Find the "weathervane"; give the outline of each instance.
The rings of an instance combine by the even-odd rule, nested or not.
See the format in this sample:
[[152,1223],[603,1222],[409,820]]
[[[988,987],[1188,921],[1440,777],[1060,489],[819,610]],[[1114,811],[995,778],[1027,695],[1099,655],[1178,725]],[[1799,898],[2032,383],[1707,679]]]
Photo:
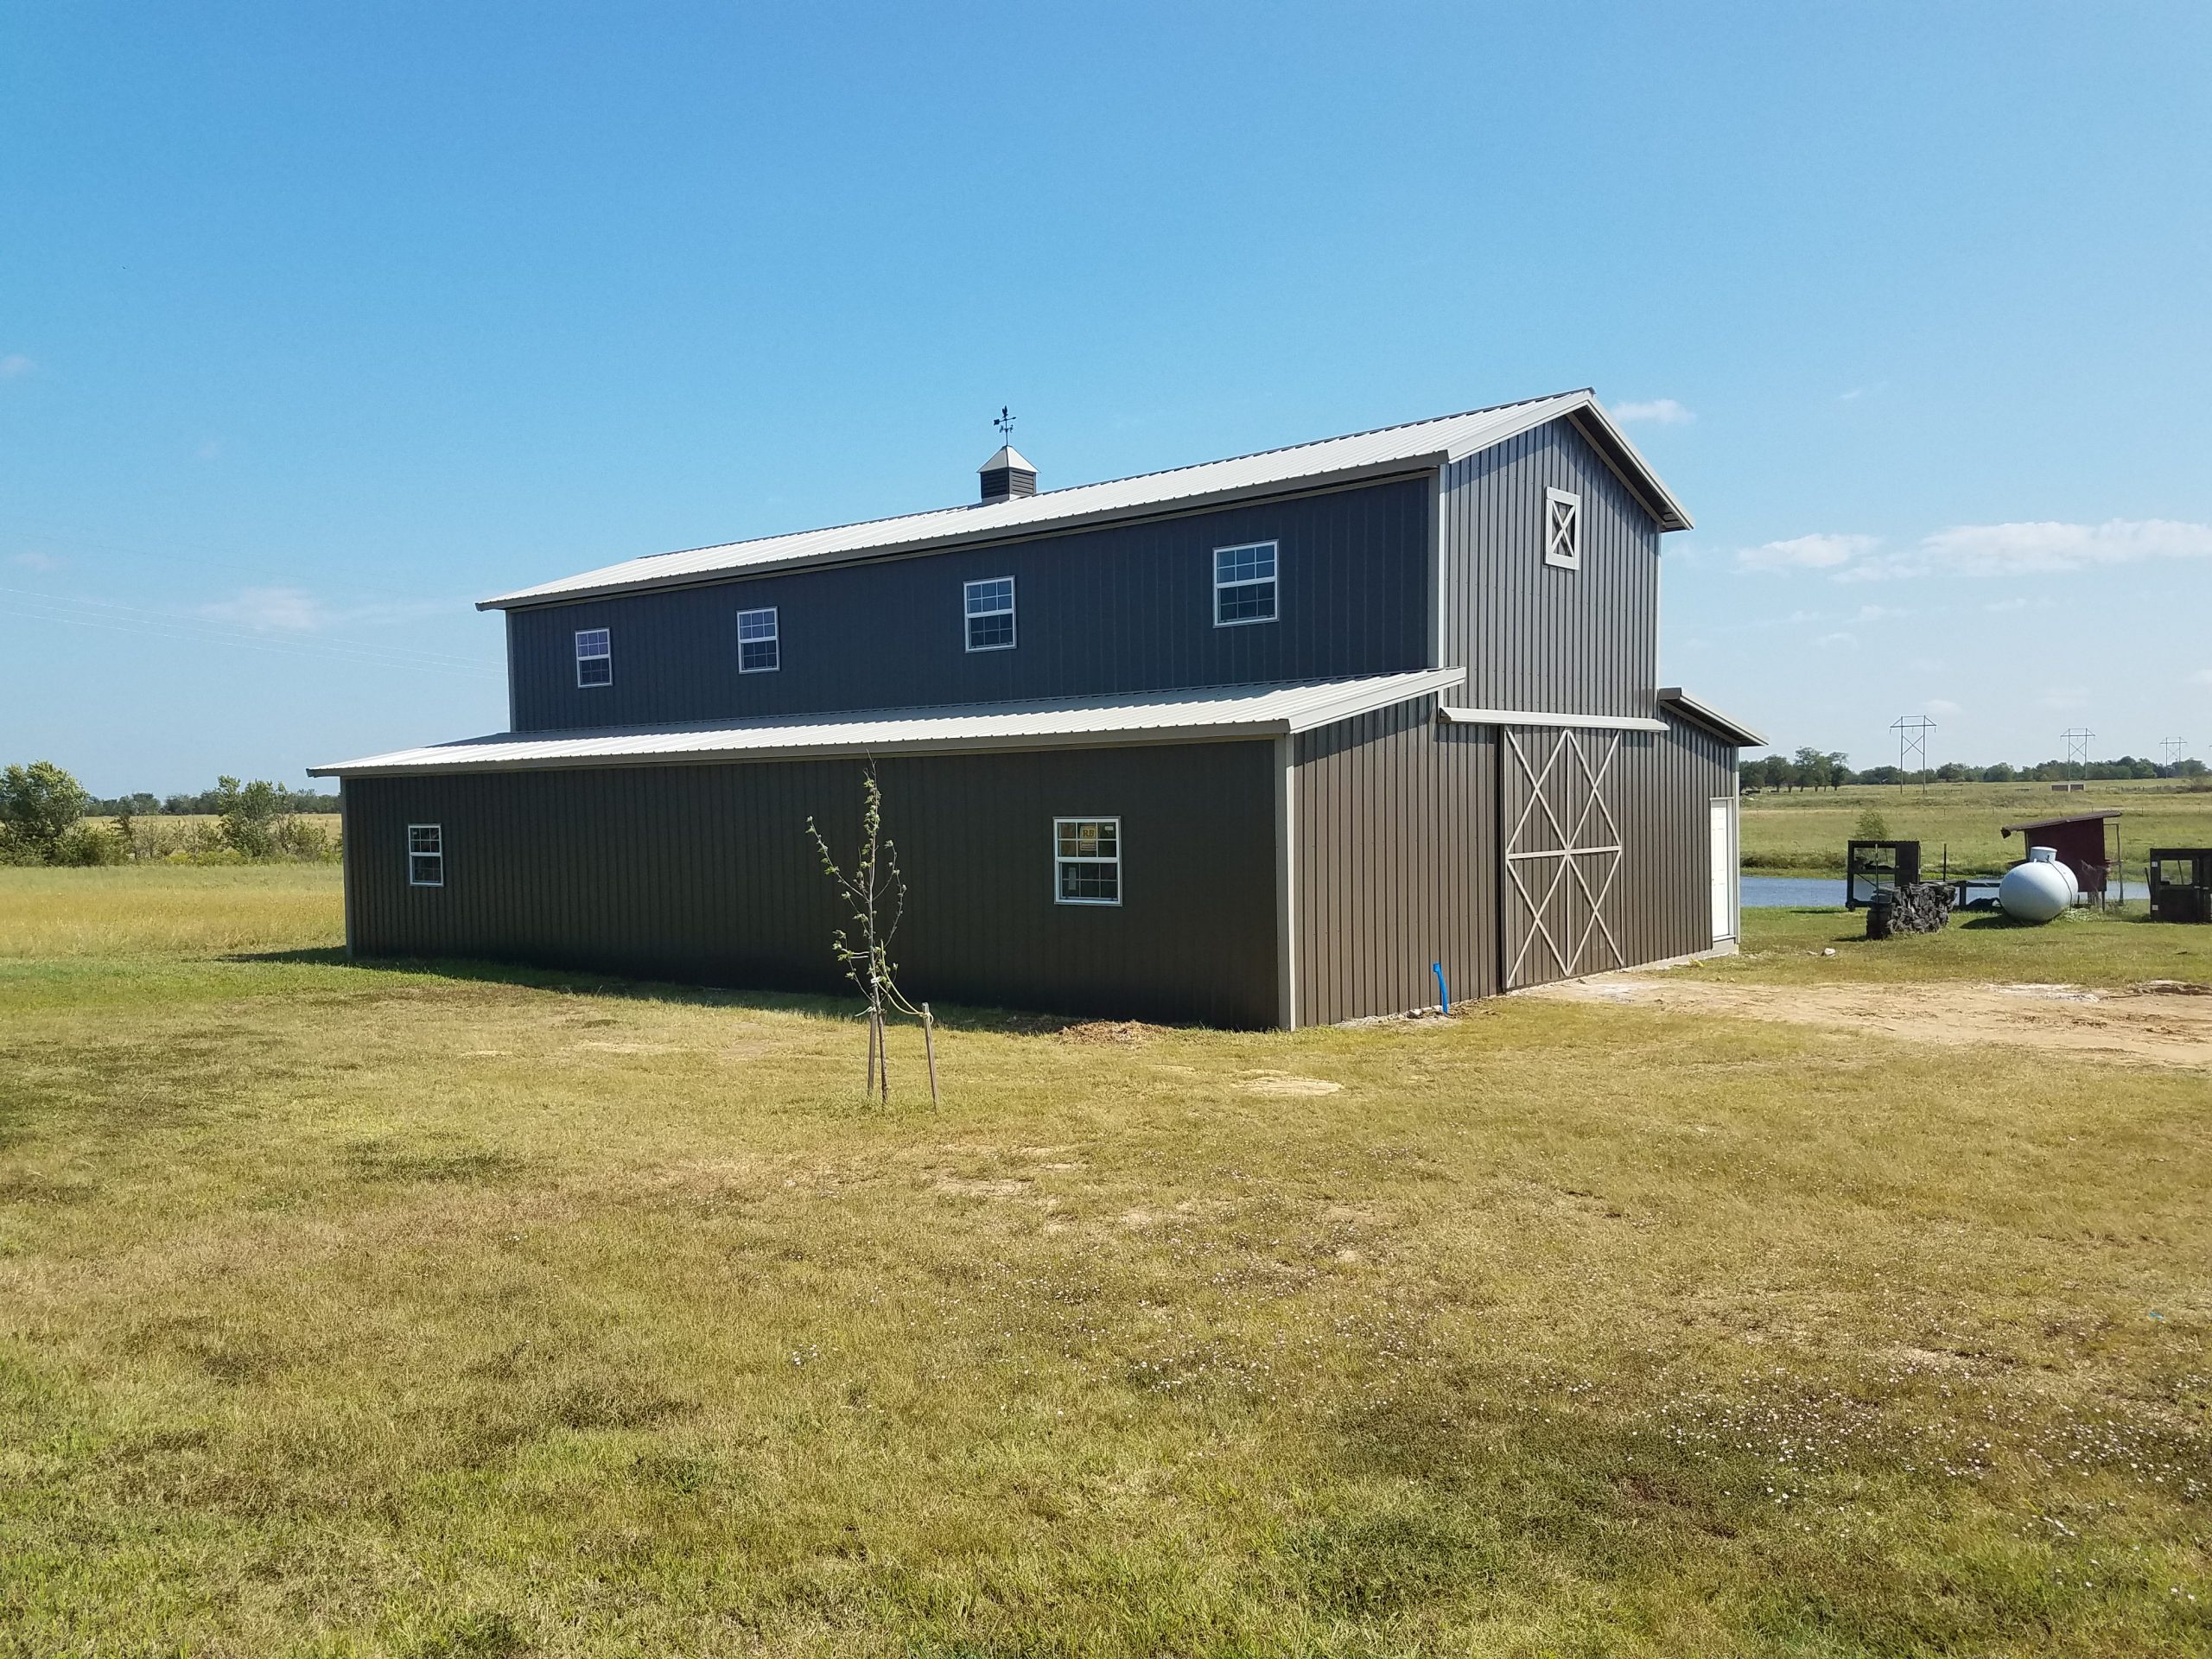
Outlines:
[[993,420],[993,425],[1001,436],[1003,442],[1010,443],[1012,432],[1017,417],[1012,416],[1008,406],[1002,406],[1000,416]]

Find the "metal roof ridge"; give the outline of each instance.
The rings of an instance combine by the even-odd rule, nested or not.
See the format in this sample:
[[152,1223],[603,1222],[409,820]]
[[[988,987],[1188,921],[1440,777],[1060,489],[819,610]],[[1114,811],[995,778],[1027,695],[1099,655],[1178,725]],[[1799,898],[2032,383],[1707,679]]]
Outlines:
[[[1100,491],[1216,468],[1225,468],[1305,450],[1469,420],[1478,416],[1570,402],[1573,407],[1560,411],[1565,415],[1583,408],[1599,408],[1593,388],[1584,387],[1345,433],[1163,468],[1066,486],[1008,500],[932,508],[836,524],[823,525],[636,556],[546,582],[532,584],[477,601],[476,609],[503,608],[516,601],[543,595],[550,600],[584,577],[604,573],[608,575],[652,561],[738,550],[803,537],[823,537],[925,520],[968,518],[979,509],[1019,507],[1023,519],[1006,527],[1011,530],[1027,529],[1028,518],[1039,505],[1088,491]],[[1605,429],[1656,485],[1657,477],[1607,416]],[[1504,434],[1460,451],[1447,448],[1437,453],[1455,460],[1503,441]],[[652,585],[662,579],[641,571],[633,580],[637,585]],[[586,598],[600,589],[577,588],[575,596]],[[836,550],[856,553],[869,550],[865,547]],[[705,575],[711,572],[685,571],[685,575]],[[1310,474],[1317,478],[1331,475],[1327,470]],[[1669,503],[1680,514],[1679,505],[1667,496]],[[1300,481],[1294,477],[1276,481],[1287,484]],[[977,529],[995,528],[995,523]]]

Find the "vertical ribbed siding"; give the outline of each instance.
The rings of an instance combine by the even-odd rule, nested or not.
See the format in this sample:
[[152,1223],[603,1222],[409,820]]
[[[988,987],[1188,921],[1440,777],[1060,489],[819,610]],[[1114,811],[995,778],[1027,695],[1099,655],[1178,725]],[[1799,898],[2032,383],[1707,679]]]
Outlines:
[[1295,740],[1294,899],[1297,1015],[1300,1025],[1325,1023],[1433,1005],[1436,993],[1430,964],[1441,962],[1455,999],[1492,994],[1496,985],[1494,733],[1484,728],[1436,723],[1434,698],[1424,698],[1300,734]]
[[[514,729],[536,730],[1090,694],[1396,672],[1427,664],[1429,484],[1418,478],[1006,544],[507,613]],[[1279,620],[1221,629],[1213,625],[1212,550],[1264,539],[1279,543]],[[967,652],[961,599],[964,582],[1010,575],[1016,581],[1017,645],[1012,650]],[[769,606],[778,609],[781,666],[775,673],[739,674],[736,668],[735,613]],[[612,632],[613,684],[584,690],[575,685],[574,632],[603,626]]]
[[[892,758],[878,762],[887,820],[912,890],[893,952],[910,994],[939,1001],[1235,1027],[1268,1027],[1277,1020],[1274,793],[1280,773],[1272,741]],[[810,814],[848,858],[858,822],[861,761],[842,760],[351,779],[344,787],[349,933],[361,955],[478,958],[762,989],[838,990],[829,938],[843,923],[804,830]],[[1120,817],[1123,832],[1122,904],[1116,907],[1054,904],[1052,821],[1056,816]],[[436,890],[407,886],[404,826],[424,821],[444,827],[447,885]]]
[[1624,867],[1623,944],[1631,963],[1657,961],[1708,950],[1713,943],[1711,918],[1711,802],[1737,795],[1736,748],[1699,727],[1670,718],[1664,734],[1631,734],[1625,737],[1617,765],[1622,772],[1619,798],[1626,855]]
[[[1440,508],[1445,663],[1467,667],[1468,683],[1452,700],[1468,707],[1634,716],[1652,714],[1656,692],[1660,533],[1653,520],[1572,424],[1563,419],[1544,425],[1445,469]],[[1569,571],[1543,563],[1546,491],[1550,486],[1574,492],[1583,499],[1581,569]]]

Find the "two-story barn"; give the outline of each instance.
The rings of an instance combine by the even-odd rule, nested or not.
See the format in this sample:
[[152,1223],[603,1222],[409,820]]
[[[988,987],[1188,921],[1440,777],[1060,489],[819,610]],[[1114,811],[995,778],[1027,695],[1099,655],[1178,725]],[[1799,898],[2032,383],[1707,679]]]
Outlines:
[[1586,391],[1134,478],[1038,493],[1033,468],[1010,448],[990,458],[973,505],[632,560],[483,601],[507,617],[511,731],[314,769],[342,779],[349,948],[361,955],[487,958],[758,988],[836,988],[828,938],[842,918],[810,849],[806,818],[852,831],[863,768],[874,768],[912,893],[897,953],[912,994],[951,1001],[1245,1027],[1302,1026],[1433,1005],[1440,963],[1456,998],[1732,947],[1737,927],[1735,750],[1759,737],[1657,679],[1660,537],[1689,518]]

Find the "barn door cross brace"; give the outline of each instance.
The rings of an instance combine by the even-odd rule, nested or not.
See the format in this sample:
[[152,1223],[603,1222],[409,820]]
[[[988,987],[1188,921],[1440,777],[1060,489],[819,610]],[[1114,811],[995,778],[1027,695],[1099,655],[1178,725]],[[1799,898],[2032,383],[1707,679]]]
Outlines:
[[[1619,828],[1602,791],[1619,749],[1619,734],[1610,734],[1603,760],[1594,763],[1576,734],[1564,730],[1556,734],[1540,770],[1530,759],[1516,734],[1508,729],[1503,735],[1531,791],[1508,836],[1505,865],[1508,877],[1527,912],[1529,927],[1507,969],[1507,984],[1517,982],[1529,954],[1539,938],[1562,978],[1582,972],[1582,959],[1592,939],[1602,935],[1615,966],[1625,966],[1625,957],[1604,912],[1624,858]],[[1572,748],[1587,791],[1570,831],[1544,795],[1544,789],[1567,748]],[[1588,907],[1588,919],[1564,950],[1544,920],[1546,911],[1571,879]],[[1515,847],[1540,807],[1558,845],[1550,849],[1526,849]],[[1517,866],[1531,859],[1557,859],[1540,899],[1534,898]],[[1595,812],[1613,840],[1605,844],[1579,845]],[[1596,855],[1608,859],[1595,890],[1579,860]]]

